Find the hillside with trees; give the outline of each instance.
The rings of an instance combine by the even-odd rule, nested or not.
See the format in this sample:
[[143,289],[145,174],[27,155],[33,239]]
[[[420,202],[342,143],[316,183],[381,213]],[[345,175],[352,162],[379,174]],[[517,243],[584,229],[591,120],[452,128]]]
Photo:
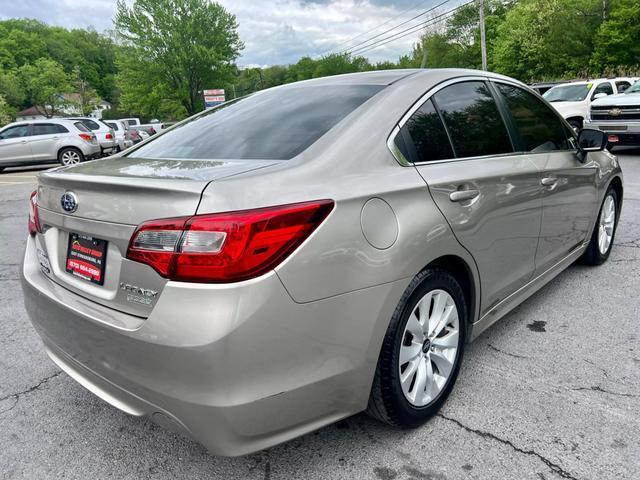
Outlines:
[[[81,110],[86,111],[100,98],[114,105],[108,116],[133,115],[149,118],[179,119],[203,109],[201,90],[205,88],[224,88],[230,98],[277,85],[316,77],[377,69],[429,67],[481,68],[477,4],[462,6],[444,21],[430,26],[407,54],[394,61],[372,63],[362,55],[332,54],[317,58],[306,56],[292,65],[276,65],[263,68],[239,68],[236,63],[243,49],[235,16],[216,3],[203,0],[137,0],[130,6],[119,0],[113,32],[100,33],[90,29],[65,29],[26,19],[0,21],[0,125],[12,119],[22,108],[35,105],[45,108],[47,115],[53,115],[65,100],[61,95],[71,93],[81,101]],[[485,0],[488,64],[490,70],[512,76],[525,82],[605,75],[640,73],[640,3],[636,0]]]

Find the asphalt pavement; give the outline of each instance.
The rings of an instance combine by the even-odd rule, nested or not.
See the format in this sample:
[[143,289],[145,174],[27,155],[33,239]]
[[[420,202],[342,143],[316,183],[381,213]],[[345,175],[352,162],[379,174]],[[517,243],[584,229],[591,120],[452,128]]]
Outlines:
[[210,456],[199,444],[154,425],[147,420],[128,416],[93,396],[50,362],[25,313],[19,281],[20,261],[27,231],[27,200],[36,179],[33,169],[0,173],[0,478],[139,479],[215,478],[220,479],[367,479],[386,480],[419,479],[640,479],[640,150],[619,153],[625,176],[625,199],[614,248],[608,262],[599,268],[574,265],[468,346],[458,382],[440,414],[419,429],[399,432],[360,414],[280,446],[245,457],[223,458]]

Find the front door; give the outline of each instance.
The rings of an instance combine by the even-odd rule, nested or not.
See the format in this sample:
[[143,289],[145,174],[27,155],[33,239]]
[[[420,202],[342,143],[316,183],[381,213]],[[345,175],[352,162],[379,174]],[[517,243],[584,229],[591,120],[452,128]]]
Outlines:
[[543,209],[539,243],[536,255],[536,276],[543,273],[565,257],[585,240],[589,234],[594,213],[597,209],[597,192],[595,180],[598,165],[587,158],[581,159],[577,153],[576,142],[571,128],[562,121],[554,110],[541,100],[519,86],[498,81],[492,83],[500,101],[508,111],[519,149],[526,152],[541,172],[540,185],[543,193],[542,197]]
[[0,133],[0,164],[5,163],[11,163],[25,161],[29,161],[33,157],[29,143],[29,124],[22,124],[7,128]]

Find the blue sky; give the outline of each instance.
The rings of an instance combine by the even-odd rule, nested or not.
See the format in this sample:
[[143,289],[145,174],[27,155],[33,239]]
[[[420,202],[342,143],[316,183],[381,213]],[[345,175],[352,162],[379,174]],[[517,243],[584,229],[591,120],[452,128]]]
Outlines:
[[[245,48],[237,64],[246,66],[294,63],[303,55],[320,55],[333,49],[338,50],[360,42],[405,20],[438,3],[438,0],[280,0],[262,1],[240,0],[218,0],[230,11],[235,14],[239,23],[240,36],[245,43]],[[116,5],[116,0],[0,0],[0,19],[25,17],[38,19],[48,23],[68,27],[93,27],[100,32],[111,28]],[[402,54],[409,52],[420,34],[416,33],[363,54],[373,61],[386,60],[396,60]],[[389,23],[338,48],[338,45],[387,21],[405,11],[409,10]],[[440,13],[451,8],[460,1],[454,0],[449,4],[435,11]]]

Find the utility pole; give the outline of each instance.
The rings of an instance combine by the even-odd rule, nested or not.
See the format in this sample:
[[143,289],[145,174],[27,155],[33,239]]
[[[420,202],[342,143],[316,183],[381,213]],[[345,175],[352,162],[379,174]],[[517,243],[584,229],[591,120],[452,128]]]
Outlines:
[[484,8],[484,0],[479,0],[479,10],[480,26],[481,46],[482,64],[482,68],[485,72],[487,69],[487,63],[486,40],[485,31]]
[[423,54],[420,68],[426,68],[427,64],[427,52],[425,39],[423,38],[422,44]]

